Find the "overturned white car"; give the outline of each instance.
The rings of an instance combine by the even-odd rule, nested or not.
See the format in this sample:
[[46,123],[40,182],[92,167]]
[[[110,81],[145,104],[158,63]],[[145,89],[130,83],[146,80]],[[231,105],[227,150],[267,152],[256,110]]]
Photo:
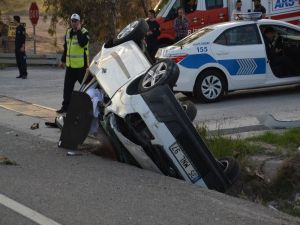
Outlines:
[[118,160],[173,177],[178,178],[197,185],[222,192],[226,191],[238,177],[239,167],[236,161],[231,158],[227,158],[216,160],[210,152],[191,122],[195,116],[197,110],[189,103],[179,103],[172,91],[179,75],[179,70],[176,64],[168,59],[160,61],[152,65],[147,58],[147,54],[145,51],[143,39],[148,29],[147,24],[143,19],[132,23],[122,30],[116,39],[109,41],[103,45],[102,49],[91,63],[80,90],[73,93],[71,103],[62,130],[59,146],[73,149],[84,141],[91,129],[96,130],[98,125],[102,126],[113,144]]

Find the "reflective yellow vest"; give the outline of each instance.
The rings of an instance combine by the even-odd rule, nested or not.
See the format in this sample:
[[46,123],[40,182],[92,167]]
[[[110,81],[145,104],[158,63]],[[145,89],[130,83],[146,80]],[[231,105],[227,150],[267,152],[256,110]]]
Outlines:
[[[66,38],[67,48],[66,61],[66,65],[67,67],[76,68],[83,68],[84,66],[84,60],[85,62],[84,54],[85,52],[87,59],[87,63],[88,65],[89,55],[89,43],[88,43],[83,47],[80,46],[78,42],[77,35],[73,35],[71,39],[70,34],[72,29],[70,29],[67,31]],[[81,31],[83,34],[87,32],[89,32],[84,28],[82,28]]]

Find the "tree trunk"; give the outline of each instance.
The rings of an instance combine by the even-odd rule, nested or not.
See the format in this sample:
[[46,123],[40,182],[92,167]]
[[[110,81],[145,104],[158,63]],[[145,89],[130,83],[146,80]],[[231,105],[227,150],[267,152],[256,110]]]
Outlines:
[[95,56],[101,49],[101,44],[99,42],[95,41],[94,42],[90,42],[89,49],[89,59],[91,63],[92,60]]
[[117,5],[117,0],[107,0],[106,3],[107,9],[107,13],[108,29],[108,39],[114,38],[116,34],[117,16],[117,8],[116,3]]
[[143,10],[145,14],[145,17],[149,16],[148,15],[148,11],[147,7],[146,0],[140,0]]

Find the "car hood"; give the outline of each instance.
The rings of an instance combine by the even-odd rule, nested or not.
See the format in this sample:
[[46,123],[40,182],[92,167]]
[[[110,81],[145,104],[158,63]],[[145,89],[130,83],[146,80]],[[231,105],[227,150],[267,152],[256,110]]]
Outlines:
[[110,98],[124,85],[132,79],[146,71],[151,65],[150,63],[135,42],[131,41],[113,47],[107,48],[104,44],[101,50],[94,58],[89,68],[90,72],[95,76],[98,82],[106,93]]

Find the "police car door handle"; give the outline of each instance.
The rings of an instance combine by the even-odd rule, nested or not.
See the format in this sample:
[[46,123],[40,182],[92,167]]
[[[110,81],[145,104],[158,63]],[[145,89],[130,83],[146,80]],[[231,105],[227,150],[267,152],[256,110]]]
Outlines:
[[228,55],[229,53],[230,52],[222,51],[217,51],[216,54],[219,55]]

